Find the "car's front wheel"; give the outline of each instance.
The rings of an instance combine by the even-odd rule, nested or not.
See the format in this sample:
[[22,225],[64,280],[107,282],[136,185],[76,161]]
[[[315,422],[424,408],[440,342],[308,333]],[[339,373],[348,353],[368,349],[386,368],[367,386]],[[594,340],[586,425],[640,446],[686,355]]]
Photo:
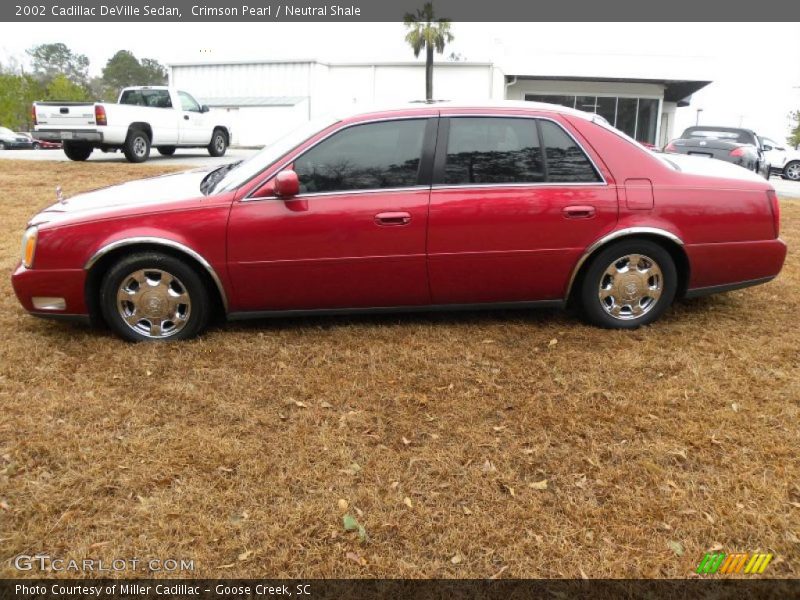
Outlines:
[[783,170],[783,174],[784,178],[793,181],[800,181],[800,161],[792,161],[785,166]]
[[219,129],[215,129],[213,133],[211,141],[207,148],[209,153],[213,157],[220,157],[224,155],[227,149],[228,143],[227,136],[223,130]]
[[135,254],[122,259],[109,269],[102,281],[100,291],[100,304],[106,323],[120,336],[130,341],[154,341],[188,339],[200,333],[206,326],[210,313],[210,303],[208,291],[198,273],[182,260],[169,255],[153,252]]
[[671,304],[677,289],[677,271],[672,257],[661,245],[648,240],[630,240],[615,243],[600,252],[592,259],[581,281],[580,302],[584,317],[591,323],[601,327],[631,329],[653,322],[661,316]]

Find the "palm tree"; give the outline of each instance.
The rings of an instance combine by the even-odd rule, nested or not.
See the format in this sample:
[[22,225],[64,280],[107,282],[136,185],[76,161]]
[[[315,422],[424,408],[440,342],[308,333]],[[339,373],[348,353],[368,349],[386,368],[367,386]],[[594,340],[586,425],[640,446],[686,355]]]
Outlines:
[[408,30],[405,39],[413,49],[415,57],[419,57],[420,53],[424,47],[426,53],[426,100],[433,100],[433,57],[434,49],[441,55],[444,51],[445,45],[454,39],[450,29],[450,21],[446,19],[436,19],[434,12],[432,2],[426,2],[422,9],[417,9],[416,14],[406,13],[404,17],[404,24]]

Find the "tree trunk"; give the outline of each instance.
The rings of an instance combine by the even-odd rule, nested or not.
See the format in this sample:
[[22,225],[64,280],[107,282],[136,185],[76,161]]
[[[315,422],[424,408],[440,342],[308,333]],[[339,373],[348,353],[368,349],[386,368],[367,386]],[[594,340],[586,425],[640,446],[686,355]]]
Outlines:
[[432,45],[426,43],[426,100],[433,100],[433,67],[434,49]]

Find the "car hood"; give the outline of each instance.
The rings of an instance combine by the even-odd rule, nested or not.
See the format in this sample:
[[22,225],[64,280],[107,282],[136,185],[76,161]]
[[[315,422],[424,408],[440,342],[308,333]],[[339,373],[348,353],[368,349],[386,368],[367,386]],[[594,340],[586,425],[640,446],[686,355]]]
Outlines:
[[654,154],[660,159],[668,164],[671,168],[675,168],[679,171],[688,174],[739,180],[760,183],[767,187],[768,183],[763,177],[743,167],[717,159],[670,153],[668,154]]
[[30,225],[36,225],[75,218],[101,218],[107,214],[129,211],[133,214],[151,210],[161,205],[173,204],[177,202],[199,202],[205,198],[200,190],[200,183],[214,167],[209,167],[114,185],[69,197],[48,207],[31,220]]

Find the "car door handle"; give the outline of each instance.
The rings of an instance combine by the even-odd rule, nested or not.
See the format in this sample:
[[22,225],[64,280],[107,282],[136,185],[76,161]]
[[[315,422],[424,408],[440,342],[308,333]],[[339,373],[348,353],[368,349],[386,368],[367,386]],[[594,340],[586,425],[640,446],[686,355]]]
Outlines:
[[183,116],[184,120],[189,120],[189,116],[187,115],[185,115]]
[[588,205],[577,205],[573,206],[567,206],[562,211],[565,217],[571,219],[589,219],[594,217],[596,213],[595,207]]
[[399,226],[408,225],[411,221],[411,215],[407,212],[383,212],[375,215],[374,219],[376,223],[381,226]]

